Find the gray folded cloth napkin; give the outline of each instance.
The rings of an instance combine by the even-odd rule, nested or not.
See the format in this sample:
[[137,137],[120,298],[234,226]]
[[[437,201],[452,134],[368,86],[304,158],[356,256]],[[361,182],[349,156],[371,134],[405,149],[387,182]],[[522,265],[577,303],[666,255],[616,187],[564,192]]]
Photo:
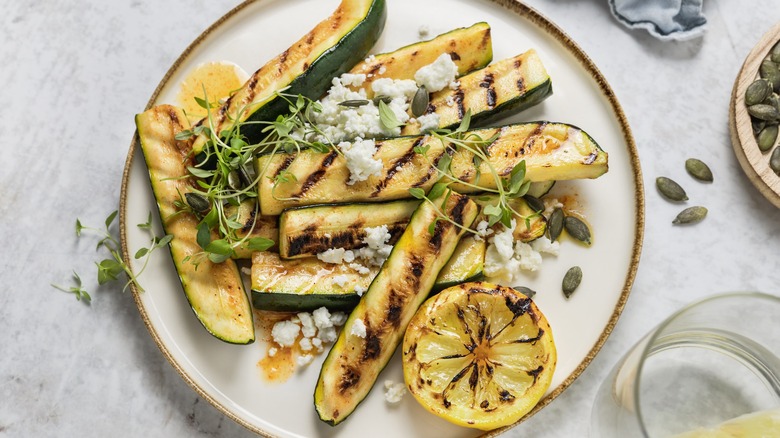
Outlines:
[[706,26],[706,19],[702,13],[702,0],[609,0],[612,13],[621,23],[632,29],[643,28],[658,39],[665,40],[686,40],[702,36]]

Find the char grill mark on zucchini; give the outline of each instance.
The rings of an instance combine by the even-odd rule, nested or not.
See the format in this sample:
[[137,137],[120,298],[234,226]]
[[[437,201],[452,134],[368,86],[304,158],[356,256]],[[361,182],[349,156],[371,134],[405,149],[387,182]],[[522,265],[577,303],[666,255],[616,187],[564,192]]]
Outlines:
[[[432,288],[439,273],[455,249],[464,231],[450,222],[441,220],[431,204],[423,202],[414,213],[406,230],[356,308],[352,312],[322,367],[315,392],[315,406],[321,420],[333,425],[338,424],[350,415],[371,389],[378,375],[390,359],[402,338],[405,328]],[[441,197],[434,200],[450,219],[461,226],[470,226],[477,214],[478,206],[465,195],[453,193],[447,198]],[[359,319],[366,325],[366,337],[362,338],[350,334],[353,325]],[[436,224],[432,233],[427,230],[435,220]],[[440,206],[445,199],[447,205]]]
[[[293,95],[300,94],[315,100],[326,92],[332,78],[346,71],[362,59],[378,39],[383,29],[386,18],[386,0],[343,0],[332,15],[315,26],[311,31],[292,46],[257,70],[242,88],[230,97],[212,116],[215,128],[214,132],[219,133],[232,127],[236,121],[269,121],[287,112],[288,103],[274,93],[286,88],[285,93]],[[241,129],[243,134],[256,141],[261,134],[262,125],[244,124]],[[193,150],[201,151],[208,139],[205,134],[198,137]]]
[[356,249],[365,246],[363,240],[366,236],[366,229],[386,225],[391,236],[389,243],[394,245],[405,228],[412,214],[419,204],[419,200],[402,200],[376,204],[362,204],[364,203],[318,206],[290,209],[283,212],[279,218],[279,252],[282,258],[289,259],[304,257],[311,257],[332,248]]
[[187,193],[192,192],[195,183],[186,167],[192,164],[192,141],[176,141],[175,135],[189,127],[185,114],[180,109],[163,104],[136,116],[136,122],[140,143],[149,171],[151,183],[165,232],[174,236],[169,246],[184,292],[193,311],[207,331],[217,338],[229,343],[246,344],[254,341],[254,329],[251,310],[239,271],[234,261],[230,260],[217,264],[206,259],[197,266],[183,259],[202,251],[196,241],[198,219],[191,213],[178,211],[174,203]]
[[[367,180],[348,185],[349,171],[342,156],[335,157],[326,168],[322,166],[324,154],[310,150],[300,151],[286,169],[295,176],[295,180],[276,184],[269,178],[261,178],[259,191],[262,215],[275,215],[290,207],[328,203],[336,199],[343,203],[384,201],[409,198],[409,187],[418,187],[428,191],[439,178],[435,166],[446,151],[441,141],[433,136],[403,137],[384,140],[374,157],[382,161],[384,167],[380,175],[372,175]],[[512,168],[522,160],[526,161],[526,179],[532,182],[589,178],[597,178],[607,171],[608,156],[589,135],[574,126],[560,123],[536,122],[470,131],[484,139],[499,135],[487,148],[489,161],[500,176],[510,175]],[[451,174],[458,180],[494,190],[496,184],[487,163],[481,163],[478,182],[472,154],[462,149],[452,153]],[[284,153],[258,157],[256,164],[258,170],[267,169],[267,174],[274,174],[280,165],[287,163],[290,157]],[[407,155],[417,141],[420,146],[429,146],[428,159],[416,153],[399,170],[395,164],[398,159]],[[454,188],[463,193],[472,193],[476,190],[456,182]],[[306,190],[302,191],[302,184],[315,174],[319,184],[306,186]]]
[[372,83],[380,78],[403,79],[414,79],[415,72],[425,66],[432,63],[443,53],[448,53],[453,61],[458,67],[458,75],[460,76],[474,70],[483,68],[492,61],[492,48],[491,29],[487,23],[481,22],[467,28],[456,29],[431,39],[406,46],[392,52],[378,54],[359,63],[349,71],[353,74],[363,74],[367,75],[365,82],[359,87],[350,87],[354,90],[363,89],[369,99],[373,97]]
[[[452,128],[458,125],[469,110],[471,114],[471,127],[484,126],[498,119],[509,116],[539,103],[552,94],[551,80],[535,50],[529,50],[523,54],[497,62],[477,71],[472,72],[458,79],[458,86],[454,89],[447,88],[432,94],[426,113],[437,113],[440,119],[440,128]],[[409,123],[402,130],[402,135],[419,134],[420,123]]]

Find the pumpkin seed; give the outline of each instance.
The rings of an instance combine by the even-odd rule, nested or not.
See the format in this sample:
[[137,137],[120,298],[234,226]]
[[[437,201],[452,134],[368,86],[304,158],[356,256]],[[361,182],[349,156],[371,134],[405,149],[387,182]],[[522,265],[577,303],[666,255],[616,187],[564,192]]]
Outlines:
[[752,128],[754,135],[758,135],[764,128],[766,126],[766,122],[761,120],[752,120],[751,122]]
[[201,213],[207,212],[210,208],[210,203],[207,198],[202,195],[193,192],[185,193],[185,199],[188,205],[195,211]]
[[656,180],[656,184],[657,188],[661,194],[669,200],[679,202],[688,200],[687,194],[683,188],[677,183],[669,178],[665,177],[658,177]]
[[770,167],[776,175],[780,176],[780,148],[775,148],[770,158]]
[[759,149],[763,152],[770,150],[775,143],[777,139],[778,135],[778,125],[770,125],[763,128],[757,137],[757,142]]
[[543,202],[539,198],[529,195],[525,195],[523,198],[531,209],[535,212],[540,212],[545,210],[545,206]]
[[242,188],[242,184],[240,176],[238,172],[234,170],[228,173],[227,181],[230,188],[234,190],[239,190]]
[[560,235],[563,229],[564,216],[563,212],[561,208],[555,208],[551,214],[548,222],[549,239],[554,243]]
[[414,117],[419,117],[423,115],[427,109],[429,104],[429,93],[424,85],[418,88],[413,98],[411,105],[411,110]]
[[745,104],[749,106],[761,103],[768,97],[769,97],[772,91],[772,85],[765,80],[759,79],[748,86],[745,95]]
[[392,98],[388,96],[380,95],[373,97],[373,101],[374,105],[379,106],[379,101],[383,102],[388,105],[392,102]]
[[700,160],[693,158],[691,158],[685,161],[685,167],[689,174],[695,178],[702,181],[711,182],[713,181],[713,175],[710,168],[706,164]]
[[527,287],[523,286],[516,286],[512,288],[530,298],[533,298],[536,294],[537,292]]
[[353,100],[347,100],[339,103],[338,105],[340,106],[354,108],[361,107],[369,104],[370,102],[368,100],[360,99],[355,99]]
[[776,120],[780,116],[780,112],[778,112],[778,109],[771,105],[765,104],[755,104],[757,105],[752,105],[747,108],[749,114],[754,117],[761,120],[770,121]]
[[568,216],[564,218],[563,224],[565,228],[569,235],[578,240],[587,244],[591,244],[591,234],[589,229],[587,225],[582,221],[578,218],[573,216]]
[[578,287],[580,285],[582,278],[582,269],[578,266],[574,266],[567,271],[563,279],[562,283],[562,287],[563,293],[566,299],[569,299],[570,297]]
[[678,214],[676,218],[673,220],[673,224],[688,224],[700,222],[702,220],[706,217],[708,211],[705,207],[699,206],[696,206],[687,208]]
[[780,90],[780,71],[777,64],[766,58],[762,63],[759,69],[759,73],[761,78],[767,80],[772,83],[773,88],[776,92]]
[[769,55],[771,60],[776,63],[780,63],[780,41],[778,41],[772,48],[770,51],[770,55]]

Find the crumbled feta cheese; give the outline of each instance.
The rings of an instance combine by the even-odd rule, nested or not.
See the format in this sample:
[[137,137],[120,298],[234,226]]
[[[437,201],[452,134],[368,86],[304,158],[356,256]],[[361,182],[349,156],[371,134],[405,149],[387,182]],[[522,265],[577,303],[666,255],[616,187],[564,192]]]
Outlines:
[[353,251],[346,250],[343,248],[332,248],[321,253],[317,254],[317,258],[325,263],[338,264],[345,262],[349,263],[355,260],[355,256]]
[[504,227],[503,231],[495,234],[491,241],[492,245],[496,247],[496,249],[501,257],[506,260],[510,259],[514,254],[514,243],[515,241],[513,233],[516,226],[516,220],[512,219],[510,228]]
[[323,350],[322,349],[322,341],[320,338],[316,337],[314,338],[312,338],[311,341],[312,345],[319,351]]
[[361,241],[368,246],[358,250],[358,254],[363,260],[367,261],[370,265],[381,266],[387,258],[392,250],[392,245],[387,244],[391,237],[387,225],[383,225],[375,227],[369,227],[365,229],[366,235]]
[[460,82],[458,81],[453,80],[453,81],[449,83],[449,88],[452,90],[457,90],[460,86]]
[[333,323],[330,318],[331,315],[327,308],[321,307],[317,309],[312,313],[314,323],[317,328],[321,330],[333,327]]
[[418,87],[415,81],[407,79],[408,80],[399,80],[388,78],[381,78],[372,82],[372,90],[376,96],[385,96],[395,100],[397,99],[405,101],[410,101],[417,91]]
[[458,72],[458,67],[452,60],[451,56],[447,53],[443,53],[432,63],[419,69],[414,76],[416,83],[421,86],[425,86],[428,92],[436,92],[442,90],[453,82],[457,76]]
[[545,209],[543,213],[544,217],[549,217],[556,208],[563,208],[563,204],[556,198],[545,197],[544,199]]
[[446,101],[445,101],[447,105],[451,107],[455,105],[455,101],[453,97],[451,96],[447,96]]
[[357,295],[362,297],[362,296],[367,290],[366,288],[359,286],[355,286],[355,288],[354,290]]
[[350,334],[357,337],[364,338],[366,337],[366,326],[362,319],[356,319],[353,323],[351,329]]
[[542,258],[540,254],[533,249],[529,244],[520,241],[516,242],[514,251],[516,256],[519,260],[519,266],[521,269],[533,272],[537,271],[541,266],[542,262]]
[[417,120],[420,124],[420,131],[424,133],[439,128],[440,120],[439,114],[435,113],[431,113],[429,114],[423,115],[417,118]]
[[355,74],[343,73],[340,78],[340,82],[345,86],[353,86],[357,87],[362,86],[366,79],[366,74]]
[[300,326],[290,321],[282,321],[275,323],[272,329],[272,336],[274,341],[281,346],[288,347],[294,345],[300,331]]
[[404,383],[397,383],[387,379],[384,383],[385,391],[385,398],[388,403],[394,404],[400,402],[406,392],[406,388]]
[[349,266],[352,269],[356,271],[361,275],[366,275],[370,273],[371,271],[370,269],[358,263],[350,263]]
[[335,312],[330,315],[330,319],[334,326],[339,326],[343,325],[346,321],[347,320],[347,316],[348,315],[343,312]]
[[378,74],[381,75],[385,74],[387,70],[386,66],[384,65],[382,65],[378,71]]
[[425,25],[421,25],[418,30],[418,34],[420,38],[424,38],[428,36],[430,34],[430,30],[429,26]]
[[336,340],[338,336],[337,332],[335,328],[331,326],[327,328],[321,329],[318,336],[322,343],[328,343],[332,342]]
[[332,280],[334,284],[342,288],[346,285],[345,284],[349,281],[349,276],[345,274],[340,274],[333,277]]
[[375,60],[375,54],[374,56],[373,54],[364,59],[365,63],[373,63]]
[[312,347],[311,339],[307,338],[304,338],[299,341],[299,346],[302,352],[303,351],[309,351],[313,348]]
[[477,234],[473,237],[477,241],[481,241],[485,238],[493,233],[493,229],[489,227],[489,221],[483,220],[477,224],[476,228]]
[[558,256],[560,247],[559,242],[551,242],[550,239],[544,236],[538,238],[531,242],[531,245],[534,250],[540,253]]
[[373,158],[377,150],[374,140],[357,138],[352,142],[340,142],[338,146],[346,160],[346,164],[350,172],[350,178],[347,184],[352,185],[360,181],[366,181],[371,175],[378,176],[382,175],[383,164],[381,160]]
[[269,347],[268,353],[267,353],[269,357],[273,357],[277,354],[278,350],[276,347],[271,347],[270,349]]
[[297,314],[302,326],[302,333],[304,337],[309,338],[313,337],[316,333],[317,329],[314,323],[313,317],[310,313],[302,312]]
[[298,357],[297,357],[296,361],[299,367],[300,366],[305,366],[311,363],[313,359],[313,355],[309,354],[305,354]]

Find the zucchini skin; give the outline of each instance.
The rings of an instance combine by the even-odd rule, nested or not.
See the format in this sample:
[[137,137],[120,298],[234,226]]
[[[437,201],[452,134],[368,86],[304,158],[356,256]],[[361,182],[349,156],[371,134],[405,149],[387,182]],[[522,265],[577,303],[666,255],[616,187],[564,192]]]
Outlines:
[[[378,375],[387,364],[401,341],[406,327],[416,311],[428,296],[440,271],[452,254],[464,231],[449,222],[441,220],[432,206],[427,202],[420,205],[413,215],[409,225],[369,288],[349,317],[323,364],[314,394],[314,404],[321,420],[331,425],[339,424],[351,413],[370,391]],[[466,196],[452,192],[442,210],[454,221],[462,226],[470,226],[478,212],[478,206]],[[356,319],[361,319],[366,327],[366,337],[361,338],[350,334]],[[428,226],[437,221],[432,234],[428,230]]]
[[[220,132],[233,126],[233,122],[240,113],[240,121],[269,121],[288,112],[288,102],[273,93],[287,87],[285,93],[295,95],[300,94],[315,100],[326,92],[333,78],[347,71],[364,57],[375,43],[383,31],[387,15],[386,0],[343,0],[335,12],[287,50],[267,63],[252,75],[245,85],[217,110],[211,114],[216,128],[213,132]],[[241,127],[241,132],[251,141],[261,140],[263,125],[246,124]],[[338,40],[331,44],[327,42],[328,32],[343,31],[345,26],[350,26]],[[202,150],[208,139],[204,134],[195,140],[194,149],[197,153]],[[292,68],[298,69],[288,82],[282,78]],[[355,16],[357,10],[361,15]],[[250,110],[244,110],[250,105]]]
[[437,36],[432,39],[411,44],[400,48],[394,51],[375,55],[355,65],[348,73],[355,74],[366,74],[366,79],[360,87],[351,86],[353,90],[363,89],[369,99],[375,97],[371,84],[378,79],[387,78],[399,80],[409,79],[413,80],[416,72],[421,68],[432,63],[443,53],[449,53],[453,61],[458,67],[458,76],[464,75],[472,71],[484,68],[493,60],[491,29],[486,22],[479,22],[467,28],[459,28]]
[[[348,186],[349,172],[345,159],[334,150],[326,154],[306,149],[293,157],[286,154],[265,155],[257,158],[256,169],[268,171],[259,184],[260,210],[264,215],[275,215],[290,207],[313,205],[330,202],[337,196],[341,202],[377,202],[409,198],[408,188],[415,187],[428,191],[439,178],[434,165],[445,152],[442,142],[430,135],[411,137],[401,137],[376,141],[377,151],[374,157],[381,160],[384,166],[380,175],[373,175],[366,180]],[[470,131],[484,139],[497,138],[487,147],[489,160],[501,177],[506,178],[520,161],[526,160],[526,179],[533,181],[563,180],[598,177],[608,171],[608,156],[589,135],[572,125],[548,122],[532,122]],[[471,152],[459,151],[452,155],[451,173],[457,180],[452,187],[463,193],[474,193],[474,189],[459,183],[461,181],[489,188],[496,188],[487,163],[482,163],[479,181]],[[296,180],[274,186],[272,177],[283,170],[293,174]],[[428,159],[414,152],[415,146],[429,146]]]
[[152,186],[165,232],[173,235],[169,248],[186,297],[193,311],[205,329],[215,337],[228,343],[247,344],[255,341],[253,315],[240,273],[234,261],[228,260],[217,265],[206,259],[196,268],[192,263],[182,261],[186,257],[202,251],[196,241],[198,218],[187,212],[172,215],[177,212],[174,202],[193,188],[191,178],[179,178],[190,175],[186,167],[191,161],[191,141],[175,141],[175,134],[190,127],[183,110],[167,105],[160,105],[136,116],[136,122],[140,144],[148,167]]
[[[552,94],[552,81],[536,51],[530,50],[517,56],[499,61],[480,70],[474,71],[458,79],[458,86],[454,89],[447,88],[433,94],[425,114],[439,114],[441,128],[452,129],[458,126],[467,112],[471,113],[471,127],[482,127],[536,105],[540,103]],[[402,130],[402,135],[415,135],[420,133],[420,123],[408,123]]]

